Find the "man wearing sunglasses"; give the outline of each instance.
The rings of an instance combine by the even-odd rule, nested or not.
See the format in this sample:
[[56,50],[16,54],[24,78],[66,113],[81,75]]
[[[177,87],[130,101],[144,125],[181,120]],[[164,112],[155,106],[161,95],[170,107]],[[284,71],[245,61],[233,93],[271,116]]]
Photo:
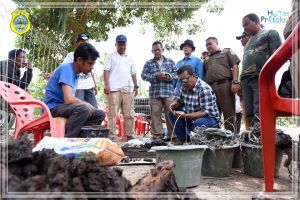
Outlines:
[[[206,83],[196,76],[195,72],[191,66],[185,65],[180,68],[177,72],[178,79],[181,84],[181,88],[179,92],[179,96],[174,97],[176,99],[170,106],[169,118],[174,126],[176,136],[178,140],[174,143],[180,145],[186,141],[190,140],[189,134],[195,127],[199,127],[203,126],[208,127],[219,127],[219,119],[220,121],[219,113],[216,102],[216,97],[210,86]],[[178,120],[175,125],[175,123],[178,118]]]

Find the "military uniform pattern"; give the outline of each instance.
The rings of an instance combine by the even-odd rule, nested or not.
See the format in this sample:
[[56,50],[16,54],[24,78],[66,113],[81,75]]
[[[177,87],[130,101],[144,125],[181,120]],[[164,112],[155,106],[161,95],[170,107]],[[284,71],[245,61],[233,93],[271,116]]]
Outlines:
[[251,76],[254,74],[258,75],[260,71],[266,62],[281,44],[281,40],[279,34],[276,30],[262,30],[259,32],[254,36],[251,36],[251,37],[247,44],[245,45],[244,52],[242,68],[241,78],[248,77],[246,76]]
[[249,40],[244,49],[244,52],[241,77],[242,94],[244,102],[245,108],[245,114],[247,119],[251,122],[251,127],[259,121],[259,96],[258,81],[259,73],[262,68],[267,61],[276,50],[281,44],[281,40],[277,31],[273,30],[262,30],[255,35],[256,36],[251,36],[250,40]]

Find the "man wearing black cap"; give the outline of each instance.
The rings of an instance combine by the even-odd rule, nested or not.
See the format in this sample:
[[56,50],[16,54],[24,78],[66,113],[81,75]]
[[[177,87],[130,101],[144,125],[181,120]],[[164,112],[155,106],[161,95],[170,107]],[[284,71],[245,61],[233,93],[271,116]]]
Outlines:
[[241,40],[242,45],[245,46],[249,40],[250,39],[250,35],[245,32],[243,32],[242,35],[238,36],[236,36],[237,41],[238,40]]
[[[182,50],[184,54],[184,58],[176,63],[176,66],[177,70],[181,67],[185,65],[190,65],[194,69],[196,76],[202,79],[203,79],[204,75],[203,66],[203,62],[198,58],[192,55],[192,52],[194,52],[196,47],[194,45],[193,41],[189,39],[186,39],[180,46],[180,50]],[[177,94],[179,92],[180,88],[180,84],[177,79],[173,79],[173,84],[175,88],[175,94]]]
[[[89,74],[80,73],[78,83],[77,89],[75,95],[76,97],[89,103],[95,107],[97,110],[98,106],[95,95],[97,94],[97,88],[94,76],[92,70]],[[89,35],[85,33],[82,33],[77,36],[76,43],[77,47],[85,43],[88,43],[89,37]],[[64,63],[72,63],[74,59],[74,52],[70,52],[66,57],[63,62]]]
[[125,35],[118,35],[116,38],[116,45],[117,51],[110,54],[106,57],[104,65],[104,93],[108,96],[109,100],[108,121],[108,125],[110,129],[110,134],[116,134],[116,117],[118,113],[120,108],[124,118],[124,129],[127,139],[128,140],[133,139],[134,129],[134,96],[136,96],[139,88],[137,84],[136,73],[136,69],[132,57],[126,54],[127,39]]
[[50,78],[45,89],[45,95],[44,102],[49,108],[53,117],[63,117],[68,119],[65,128],[65,137],[86,137],[81,133],[81,129],[83,126],[96,125],[100,125],[105,118],[105,114],[102,110],[96,109],[90,104],[75,97],[75,92],[77,88],[78,78],[80,73],[89,74],[93,68],[96,61],[99,56],[98,52],[90,43],[85,43],[77,47],[74,53],[74,61],[71,63],[67,63],[61,64],[55,69]]

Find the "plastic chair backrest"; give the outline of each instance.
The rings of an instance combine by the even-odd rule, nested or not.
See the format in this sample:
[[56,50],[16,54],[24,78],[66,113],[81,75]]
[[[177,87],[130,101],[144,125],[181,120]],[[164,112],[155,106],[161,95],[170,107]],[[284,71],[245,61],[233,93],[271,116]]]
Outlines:
[[265,192],[272,192],[274,184],[275,151],[275,147],[276,119],[277,116],[285,116],[300,115],[300,99],[296,99],[284,98],[280,97],[277,92],[275,82],[275,76],[277,71],[291,58],[292,54],[292,49],[298,50],[300,46],[300,31],[300,24],[298,23],[291,34],[281,46],[274,53],[265,65],[261,71],[259,78],[259,100],[260,120],[262,140],[263,159],[264,165],[264,172]]
[[29,93],[15,85],[7,82],[0,81],[0,94],[3,99],[8,103],[16,115],[16,127],[15,138],[20,137],[23,132],[28,131],[33,131],[35,139],[34,143],[37,144],[43,137],[46,130],[50,128],[51,130],[51,136],[56,137],[64,137],[64,133],[65,119],[53,118],[47,106],[42,102],[34,99]]

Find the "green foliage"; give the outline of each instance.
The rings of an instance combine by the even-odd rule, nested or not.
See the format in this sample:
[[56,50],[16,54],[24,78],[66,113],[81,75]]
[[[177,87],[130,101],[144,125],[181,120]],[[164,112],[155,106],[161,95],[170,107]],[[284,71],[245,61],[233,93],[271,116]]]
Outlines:
[[42,101],[43,101],[44,97],[45,88],[47,83],[47,80],[44,79],[44,75],[42,74],[40,74],[34,81],[30,83],[29,88],[30,91],[32,96],[36,99]]
[[[137,21],[145,25],[151,25],[155,32],[155,38],[165,43],[168,50],[177,48],[177,43],[171,39],[175,35],[180,35],[184,33],[193,34],[202,31],[203,24],[203,20],[194,20],[190,21],[197,10],[210,0],[203,0],[177,1],[166,0],[158,2],[146,0],[130,1],[120,0],[116,1],[102,0],[101,2],[97,1],[77,0],[52,0],[48,2],[44,0],[12,0],[22,8],[29,9],[32,26],[32,31],[19,37],[17,41],[17,46],[29,50],[30,59],[35,60],[35,66],[44,72],[51,72],[60,63],[67,53],[75,49],[75,38],[78,33],[85,32],[89,33],[91,37],[98,42],[107,40],[109,35],[109,31],[119,27],[124,27],[132,24]],[[210,6],[209,12],[220,12],[224,6],[218,4]],[[159,6],[161,2],[164,6]],[[96,2],[99,4],[91,4]],[[51,3],[50,7],[47,3]]]

